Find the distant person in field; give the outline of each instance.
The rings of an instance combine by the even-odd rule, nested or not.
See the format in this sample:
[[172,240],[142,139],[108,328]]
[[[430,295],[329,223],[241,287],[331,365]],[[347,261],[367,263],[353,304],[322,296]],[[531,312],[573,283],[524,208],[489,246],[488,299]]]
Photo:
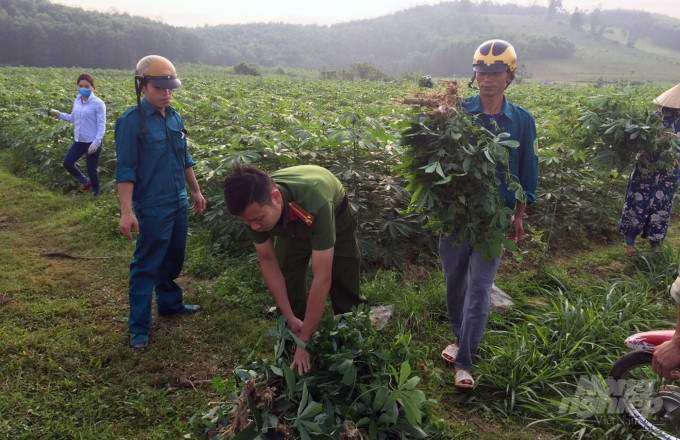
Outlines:
[[[106,107],[104,102],[94,94],[96,88],[93,77],[86,73],[82,73],[75,82],[79,93],[75,98],[71,114],[61,112],[55,109],[50,109],[50,114],[61,121],[69,122],[74,124],[75,139],[63,161],[64,168],[74,176],[84,190],[90,189],[95,196],[99,196],[100,188],[99,176],[97,168],[102,147],[102,143],[105,132],[106,120]],[[86,159],[88,178],[77,168],[76,163],[86,153]]]
[[[206,205],[192,168],[195,164],[188,151],[184,120],[171,105],[173,91],[181,85],[172,62],[160,56],[152,55],[141,59],[136,66],[135,83],[138,105],[127,110],[116,120],[115,135],[117,159],[116,179],[118,187],[121,209],[120,230],[128,239],[133,240],[132,230],[136,235],[136,249],[130,266],[129,285],[129,316],[130,348],[143,348],[149,344],[152,298],[155,287],[158,314],[163,316],[191,314],[201,310],[200,306],[183,304],[183,291],[175,282],[183,267],[188,229],[188,202],[186,186],[190,188],[194,212],[203,212]],[[140,94],[145,96],[140,102]]]
[[[225,180],[224,193],[227,210],[249,226],[266,285],[294,334],[307,344],[318,327],[329,294],[335,314],[345,313],[361,303],[359,270],[360,266],[360,253],[356,236],[357,221],[349,208],[346,192],[341,183],[329,170],[313,165],[304,165],[281,169],[269,175],[254,167],[237,168]],[[312,367],[309,352],[297,347],[292,368],[297,364],[299,374],[304,374]],[[313,281],[309,288],[307,273],[311,258]]]
[[[680,176],[680,169],[677,164],[671,169],[660,169],[652,174],[649,167],[656,158],[647,158],[640,153],[629,179],[619,230],[625,237],[625,255],[629,257],[637,257],[638,253],[635,244],[636,237],[640,234],[649,241],[652,251],[658,250],[667,233],[675,194],[677,189]],[[660,116],[661,124],[677,135],[680,134],[680,83],[652,101],[661,108],[654,114]]]
[[[469,85],[472,89],[476,79],[480,94],[464,99],[463,106],[467,113],[478,116],[481,124],[494,133],[506,132],[510,135],[509,139],[519,142],[519,148],[509,148],[509,172],[513,179],[519,182],[526,193],[528,203],[534,203],[538,171],[536,126],[534,118],[530,112],[507,101],[503,92],[514,79],[517,60],[515,49],[508,42],[496,39],[485,42],[478,47],[473,58],[473,76]],[[487,323],[490,310],[490,293],[501,257],[487,260],[466,241],[454,247],[456,237],[441,234],[439,245],[440,256],[446,279],[448,317],[457,342],[447,346],[442,353],[442,358],[456,365],[455,386],[461,388],[472,388],[474,383],[470,370]],[[516,210],[510,222],[515,232],[508,238],[517,243],[523,238],[523,217],[526,204],[516,200],[514,191],[510,191],[501,169],[496,174],[500,182],[498,189],[507,207]]]
[[420,87],[433,88],[433,84],[431,75],[426,75],[428,76],[422,77],[419,80],[419,85]]

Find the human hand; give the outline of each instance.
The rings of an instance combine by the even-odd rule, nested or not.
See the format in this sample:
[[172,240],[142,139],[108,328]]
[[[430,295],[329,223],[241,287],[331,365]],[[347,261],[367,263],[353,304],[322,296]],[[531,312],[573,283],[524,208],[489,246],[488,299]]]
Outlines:
[[50,109],[49,111],[50,115],[56,118],[59,118],[60,116],[60,111],[59,111],[55,109]]
[[302,375],[309,371],[311,367],[311,358],[308,352],[298,346],[294,356],[294,360],[290,366],[291,370],[293,370],[295,365],[297,365],[299,375]]
[[96,153],[98,149],[98,146],[92,143],[88,149],[88,154],[91,154],[89,155]]
[[680,372],[674,370],[680,366],[680,348],[673,339],[656,347],[653,354],[652,365],[653,371],[660,376],[666,379],[673,380],[680,380]]
[[205,210],[206,204],[205,200],[200,191],[201,190],[197,191],[193,191],[191,192],[193,201],[192,210],[194,212],[201,213]]
[[523,226],[522,217],[512,216],[511,219],[511,226],[515,232],[506,236],[506,238],[515,243],[518,243],[523,237]]
[[139,226],[138,221],[136,217],[132,212],[128,214],[122,214],[119,225],[120,232],[126,237],[130,240],[133,240],[133,236],[131,232],[131,228],[133,229],[135,234],[139,236]]

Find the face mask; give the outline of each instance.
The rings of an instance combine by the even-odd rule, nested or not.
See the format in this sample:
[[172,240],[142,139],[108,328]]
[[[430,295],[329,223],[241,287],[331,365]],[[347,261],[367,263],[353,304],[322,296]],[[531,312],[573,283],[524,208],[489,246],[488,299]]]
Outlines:
[[91,95],[92,91],[92,89],[79,88],[78,90],[81,96],[85,97],[89,97]]

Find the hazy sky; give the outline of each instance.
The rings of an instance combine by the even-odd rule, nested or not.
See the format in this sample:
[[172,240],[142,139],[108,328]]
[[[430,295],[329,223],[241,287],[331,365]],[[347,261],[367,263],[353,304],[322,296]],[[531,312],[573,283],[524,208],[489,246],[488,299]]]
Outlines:
[[[260,22],[282,22],[302,24],[330,24],[381,16],[418,5],[440,3],[440,0],[248,0],[96,0],[50,0],[54,3],[106,12],[113,8],[133,15],[146,17],[177,26],[195,26]],[[597,7],[601,9],[636,9],[670,15],[680,19],[680,8],[677,0],[603,0],[599,1],[573,0],[562,0],[563,8],[572,13],[577,6],[581,10],[589,11]],[[547,7],[549,0],[494,0],[498,3],[516,3],[522,5],[536,4]]]

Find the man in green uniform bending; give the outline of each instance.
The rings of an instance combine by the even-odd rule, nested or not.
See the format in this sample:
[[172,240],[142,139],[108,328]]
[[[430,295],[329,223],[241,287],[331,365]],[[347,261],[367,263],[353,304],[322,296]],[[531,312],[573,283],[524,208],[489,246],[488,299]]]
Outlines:
[[[352,307],[361,303],[359,284],[360,254],[356,236],[357,222],[348,206],[346,193],[340,181],[326,169],[311,164],[278,170],[270,176],[254,167],[238,168],[226,178],[224,187],[225,201],[228,211],[249,226],[260,263],[263,276],[268,288],[295,335],[305,343],[309,342],[321,319],[328,294],[336,314],[348,312]],[[310,369],[310,355],[298,346],[294,360],[301,375]],[[311,256],[313,281],[307,297],[307,272]]]

